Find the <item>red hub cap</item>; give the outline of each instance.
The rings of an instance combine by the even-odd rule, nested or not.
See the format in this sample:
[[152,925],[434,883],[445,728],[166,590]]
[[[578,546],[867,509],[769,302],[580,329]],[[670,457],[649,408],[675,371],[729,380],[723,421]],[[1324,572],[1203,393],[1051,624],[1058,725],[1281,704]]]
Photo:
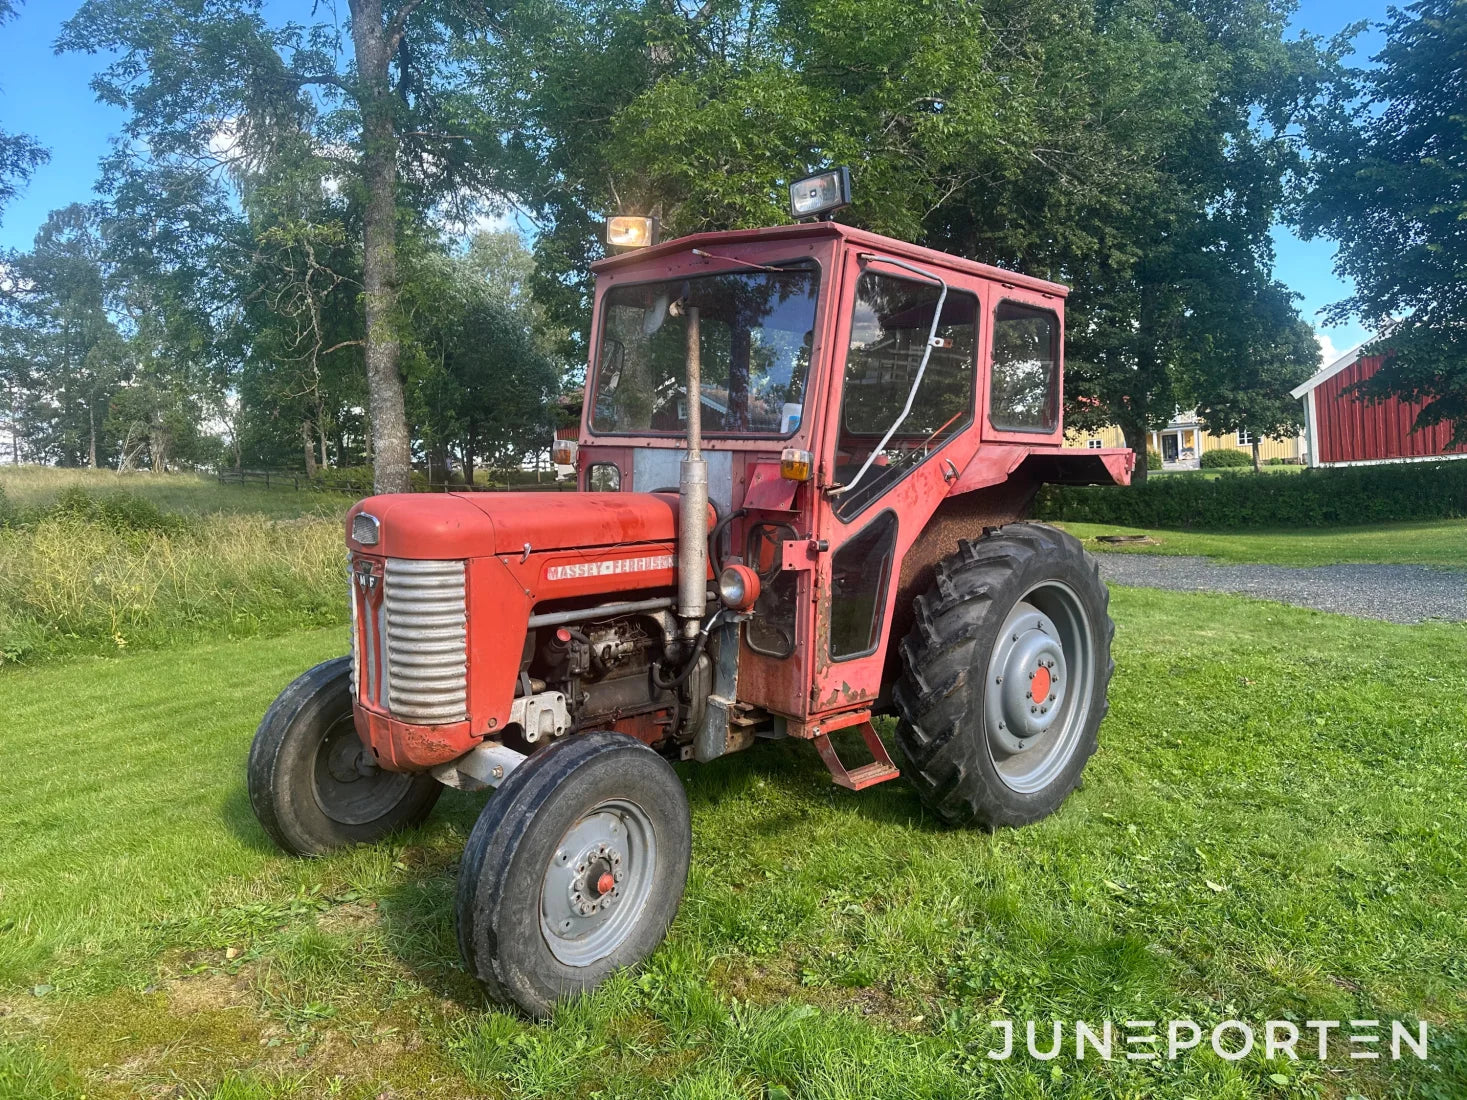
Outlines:
[[1034,675],[1031,684],[1031,693],[1034,701],[1039,702],[1047,701],[1051,687],[1051,675],[1047,667],[1040,666]]
[[595,884],[596,891],[598,895],[603,895],[611,891],[615,884],[614,876],[609,872],[605,872],[600,875]]

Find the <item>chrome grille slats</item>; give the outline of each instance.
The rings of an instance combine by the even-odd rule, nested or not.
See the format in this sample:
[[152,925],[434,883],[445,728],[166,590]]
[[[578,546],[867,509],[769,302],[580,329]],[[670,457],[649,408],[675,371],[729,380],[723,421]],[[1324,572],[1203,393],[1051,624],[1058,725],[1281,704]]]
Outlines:
[[358,633],[357,626],[358,606],[354,565],[352,557],[348,554],[347,563],[350,614],[349,623],[350,685],[350,692],[353,697],[358,696]]
[[386,672],[382,703],[396,719],[423,724],[455,722],[467,718],[465,563],[461,561],[427,561],[387,558],[382,602]]

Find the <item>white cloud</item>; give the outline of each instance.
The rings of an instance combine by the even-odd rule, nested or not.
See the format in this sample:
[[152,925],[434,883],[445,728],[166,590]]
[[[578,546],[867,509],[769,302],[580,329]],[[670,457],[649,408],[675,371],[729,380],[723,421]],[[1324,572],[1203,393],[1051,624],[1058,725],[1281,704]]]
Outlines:
[[1341,353],[1334,345],[1329,334],[1325,332],[1317,331],[1315,337],[1319,345],[1321,353],[1321,366],[1326,366],[1334,362],[1340,357]]

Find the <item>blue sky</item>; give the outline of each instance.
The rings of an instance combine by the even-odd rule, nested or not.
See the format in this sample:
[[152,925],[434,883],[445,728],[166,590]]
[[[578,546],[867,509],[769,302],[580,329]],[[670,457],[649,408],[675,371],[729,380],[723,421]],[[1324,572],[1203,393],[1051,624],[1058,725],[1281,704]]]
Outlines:
[[[36,136],[51,150],[51,162],[37,173],[27,191],[7,208],[0,229],[0,248],[27,248],[50,209],[92,198],[98,160],[122,125],[122,112],[96,102],[87,82],[105,60],[83,55],[56,56],[51,48],[63,20],[76,8],[72,0],[31,0],[20,8],[19,18],[0,30],[0,126]],[[1349,294],[1351,288],[1332,272],[1334,248],[1330,241],[1302,242],[1285,228],[1275,230],[1278,278],[1302,296],[1301,305],[1307,318],[1320,327],[1319,310]],[[1356,20],[1378,21],[1385,17],[1386,0],[1301,0],[1293,21],[1294,28],[1329,37]],[[1369,335],[1359,324],[1353,323],[1320,330],[1326,353],[1346,350]],[[307,1],[272,0],[271,14],[281,19],[308,18],[311,6]],[[1371,31],[1360,42],[1363,54],[1374,52],[1381,38]]]

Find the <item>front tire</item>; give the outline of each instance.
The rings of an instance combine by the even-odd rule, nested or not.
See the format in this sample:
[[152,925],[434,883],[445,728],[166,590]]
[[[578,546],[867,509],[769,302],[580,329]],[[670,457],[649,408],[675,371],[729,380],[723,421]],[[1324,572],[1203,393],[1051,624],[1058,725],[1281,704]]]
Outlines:
[[904,672],[892,695],[900,717],[896,741],[923,802],[950,825],[974,822],[989,827],[1031,824],[1054,812],[1077,786],[1086,763],[1097,747],[1097,730],[1107,710],[1106,690],[1114,667],[1109,653],[1114,626],[1108,615],[1108,592],[1096,563],[1071,535],[1038,523],[1007,524],[981,540],[961,542],[958,552],[939,563],[932,588],[914,601],[914,627],[901,646]]
[[516,1005],[536,1018],[547,1015],[558,1001],[591,990],[613,971],[641,963],[661,943],[682,899],[691,853],[690,815],[685,790],[670,765],[643,743],[611,731],[570,736],[533,754],[507,777],[486,805],[467,842],[459,876],[456,900],[458,940],[465,965],[497,1002]]
[[247,782],[252,809],[267,833],[283,849],[298,856],[316,856],[351,845],[375,842],[392,832],[423,822],[443,789],[431,775],[393,773],[381,769],[361,743],[354,728],[350,691],[350,658],[342,657],[319,664],[293,681],[274,701],[258,727],[249,757]]

